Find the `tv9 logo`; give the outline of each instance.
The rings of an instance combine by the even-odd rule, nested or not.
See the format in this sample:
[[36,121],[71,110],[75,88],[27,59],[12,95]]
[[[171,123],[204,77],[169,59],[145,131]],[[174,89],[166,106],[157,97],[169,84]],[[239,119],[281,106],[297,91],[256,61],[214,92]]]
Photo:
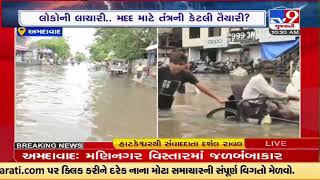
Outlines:
[[269,11],[269,24],[270,32],[275,35],[299,35],[300,33],[300,10],[292,9],[272,9],[270,10]]

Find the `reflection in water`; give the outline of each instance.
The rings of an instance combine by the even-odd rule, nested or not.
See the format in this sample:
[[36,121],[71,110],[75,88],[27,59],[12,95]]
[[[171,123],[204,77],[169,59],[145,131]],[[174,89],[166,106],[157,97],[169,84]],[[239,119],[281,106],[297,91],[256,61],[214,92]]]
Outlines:
[[[187,85],[187,91],[186,95],[175,95],[175,104],[171,112],[159,112],[159,137],[299,137],[299,126],[294,124],[284,123],[278,123],[270,125],[258,125],[255,123],[241,123],[219,119],[207,119],[205,116],[207,112],[218,107],[217,103],[203,94],[197,94],[192,85]],[[207,85],[218,95],[222,97],[228,97],[231,93],[230,87],[232,83],[244,83],[248,81],[248,78],[231,77],[228,75],[223,75],[216,74],[212,75],[197,75],[197,77]],[[275,79],[275,88],[281,91],[285,91],[287,81],[283,79]]]
[[134,82],[125,76],[119,77],[111,77],[102,71],[98,72],[89,72],[86,64],[71,66],[45,66],[23,67],[16,67],[16,141],[109,141],[115,137],[155,137],[157,133],[156,110],[156,89],[150,88]]

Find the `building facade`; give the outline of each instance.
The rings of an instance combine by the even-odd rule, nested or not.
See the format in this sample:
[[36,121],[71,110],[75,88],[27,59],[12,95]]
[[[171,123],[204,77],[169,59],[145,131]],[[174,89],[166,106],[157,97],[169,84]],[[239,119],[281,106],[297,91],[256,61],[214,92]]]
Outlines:
[[17,37],[16,42],[16,46],[15,51],[16,49],[16,55],[15,60],[17,65],[37,65],[49,63],[49,59],[53,59],[54,57],[53,52],[51,49],[43,48],[39,48],[38,46],[32,45],[34,46],[27,45],[29,40],[28,38],[22,37]]
[[[201,59],[214,62],[219,61],[235,60],[241,63],[245,63],[249,61],[258,61],[258,59],[267,59],[274,60],[280,57],[279,53],[281,54],[286,52],[290,46],[285,44],[289,43],[293,44],[293,41],[297,40],[297,36],[274,36],[270,34],[268,28],[182,28],[182,47],[187,49],[189,61],[193,61]],[[275,46],[278,44],[282,47],[288,47],[287,49],[283,48],[283,52],[279,51],[278,54],[267,56],[264,47],[265,44],[270,44]]]
[[171,53],[178,50],[181,51],[186,51],[182,46],[182,28],[159,28],[158,31],[158,61],[160,61],[168,63],[169,59]]

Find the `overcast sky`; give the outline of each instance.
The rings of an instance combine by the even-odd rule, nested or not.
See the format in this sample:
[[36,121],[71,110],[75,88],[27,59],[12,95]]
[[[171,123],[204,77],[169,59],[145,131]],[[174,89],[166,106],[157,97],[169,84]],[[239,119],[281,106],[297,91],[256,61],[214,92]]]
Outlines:
[[86,47],[94,42],[94,34],[96,29],[94,28],[65,28],[64,27],[63,32],[64,37],[68,38],[68,41],[70,45],[72,55],[73,53],[74,55],[77,51],[85,53],[88,57],[89,53],[89,52],[86,48]]
[[[63,36],[67,38],[70,46],[71,52],[74,55],[77,51],[85,53],[88,57],[89,56],[89,52],[86,48],[86,47],[94,42],[94,34],[96,29],[94,28],[63,28]],[[35,41],[44,38],[36,37],[32,37],[32,40]]]

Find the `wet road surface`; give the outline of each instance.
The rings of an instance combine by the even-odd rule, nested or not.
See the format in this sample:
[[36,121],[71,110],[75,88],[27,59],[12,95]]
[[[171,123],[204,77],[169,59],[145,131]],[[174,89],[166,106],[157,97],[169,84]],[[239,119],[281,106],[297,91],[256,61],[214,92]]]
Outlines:
[[[213,100],[202,93],[198,93],[192,85],[188,84],[186,87],[187,91],[185,95],[176,94],[174,105],[171,112],[159,112],[159,137],[223,137],[294,137],[299,137],[299,125],[284,123],[278,123],[270,125],[257,125],[255,122],[249,123],[229,121],[221,119],[208,119],[205,117],[208,112],[220,106]],[[197,77],[215,92],[218,96],[227,98],[231,93],[230,84],[244,82],[249,81],[249,77],[238,77],[226,75],[214,74],[208,75],[197,75]],[[276,78],[274,82],[275,88],[284,92],[288,83],[287,79]]]
[[89,71],[86,64],[71,66],[32,66],[26,67],[16,66],[16,141],[109,141],[116,137],[157,137],[156,100],[156,88],[147,87],[133,81],[126,76],[117,77],[109,75],[103,71]]

